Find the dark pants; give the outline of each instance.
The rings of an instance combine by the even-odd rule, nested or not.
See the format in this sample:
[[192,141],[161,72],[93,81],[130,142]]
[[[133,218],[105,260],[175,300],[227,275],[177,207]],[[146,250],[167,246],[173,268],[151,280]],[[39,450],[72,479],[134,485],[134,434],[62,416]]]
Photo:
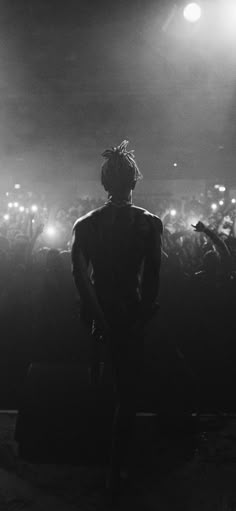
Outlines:
[[118,483],[121,468],[129,464],[130,449],[132,440],[135,432],[135,421],[140,385],[142,381],[143,373],[144,337],[140,331],[137,335],[123,329],[116,332],[111,336],[110,343],[111,354],[114,376],[115,398],[115,410],[113,423],[112,440],[111,465],[111,476],[116,485]]
[[[109,339],[106,339],[106,352],[111,362],[113,376],[115,403],[115,408],[113,420],[110,477],[111,477],[110,484],[115,486],[119,485],[120,473],[121,468],[129,466],[130,456],[130,449],[135,430],[135,422],[140,385],[142,384],[143,376],[144,346],[144,325],[140,321],[140,326],[136,330],[131,326],[135,323],[134,319],[140,317],[134,307],[134,311],[128,316],[123,316],[116,311],[109,311],[106,315],[110,329]],[[99,330],[94,323],[92,331],[93,346],[91,364],[93,377],[90,382],[99,380],[99,344],[101,349]]]

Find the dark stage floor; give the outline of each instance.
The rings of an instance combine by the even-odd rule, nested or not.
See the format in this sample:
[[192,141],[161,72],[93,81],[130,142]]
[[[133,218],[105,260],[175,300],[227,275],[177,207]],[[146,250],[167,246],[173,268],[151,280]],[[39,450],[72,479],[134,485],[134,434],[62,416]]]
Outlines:
[[[170,511],[236,511],[236,417],[227,415],[219,417],[203,415],[196,418],[195,426],[187,431],[172,429],[170,425],[162,426],[157,433],[158,418],[154,416],[137,416],[136,459],[137,487],[122,497],[119,509],[131,509],[134,505],[136,509]],[[79,510],[83,511],[101,509],[101,496],[103,489],[106,467],[92,466],[75,466],[55,464],[33,464],[18,458],[17,445],[14,440],[16,413],[0,413],[0,509],[10,511],[24,509],[31,511],[51,510],[66,511]]]

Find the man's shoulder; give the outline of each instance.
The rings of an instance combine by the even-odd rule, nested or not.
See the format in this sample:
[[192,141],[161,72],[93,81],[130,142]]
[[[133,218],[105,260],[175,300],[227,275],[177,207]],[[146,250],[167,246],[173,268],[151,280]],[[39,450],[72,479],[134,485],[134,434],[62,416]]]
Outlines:
[[145,220],[157,230],[161,231],[159,232],[162,233],[163,231],[163,225],[161,219],[156,215],[150,212],[149,210],[136,206],[133,205],[132,207],[135,211],[138,216],[145,221]]
[[74,224],[73,229],[73,231],[78,231],[82,229],[87,226],[87,227],[101,214],[104,208],[104,206],[102,206],[100,207],[90,211],[84,215],[78,218]]

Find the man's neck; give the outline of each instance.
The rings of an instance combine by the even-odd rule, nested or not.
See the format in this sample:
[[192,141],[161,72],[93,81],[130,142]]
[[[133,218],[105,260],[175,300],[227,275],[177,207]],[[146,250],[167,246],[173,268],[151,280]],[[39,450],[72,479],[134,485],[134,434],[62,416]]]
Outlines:
[[118,195],[113,194],[108,196],[108,202],[119,205],[132,204],[132,191],[126,194]]

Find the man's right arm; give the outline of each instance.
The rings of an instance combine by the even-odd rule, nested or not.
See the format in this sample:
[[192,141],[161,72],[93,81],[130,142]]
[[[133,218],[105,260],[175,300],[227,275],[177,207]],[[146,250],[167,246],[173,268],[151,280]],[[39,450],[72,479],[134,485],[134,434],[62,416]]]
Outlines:
[[88,257],[86,257],[80,242],[78,230],[75,227],[73,231],[72,250],[72,271],[74,279],[82,304],[88,322],[92,323],[93,320],[95,320],[103,332],[107,331],[108,327],[105,320],[103,312],[98,301],[94,287],[92,283],[88,274],[88,270],[89,262]]
[[147,246],[147,252],[144,259],[144,265],[143,269],[141,290],[142,306],[143,311],[144,315],[148,317],[152,315],[152,311],[156,310],[158,306],[157,301],[159,289],[160,278],[161,256],[162,236],[163,230],[163,226],[161,220],[157,217],[152,217],[151,227],[150,240]]

